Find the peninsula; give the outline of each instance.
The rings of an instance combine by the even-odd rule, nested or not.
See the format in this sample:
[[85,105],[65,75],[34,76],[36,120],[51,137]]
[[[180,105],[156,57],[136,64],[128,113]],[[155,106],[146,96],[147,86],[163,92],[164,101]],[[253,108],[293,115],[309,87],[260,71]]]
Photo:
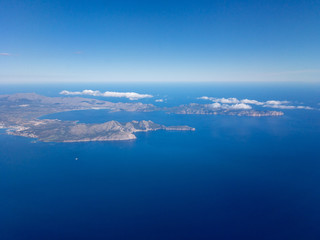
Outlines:
[[111,111],[130,111],[145,112],[158,110],[153,104],[131,103],[115,103],[93,99],[74,97],[47,97],[32,93],[20,93],[22,94],[4,95],[0,95],[0,128],[7,128],[7,134],[26,137],[35,138],[40,141],[49,142],[73,142],[96,141],[110,141],[127,140],[136,139],[135,132],[163,130],[176,131],[194,131],[194,128],[187,126],[166,126],[155,123],[151,121],[133,121],[125,123],[120,123],[116,121],[110,121],[100,124],[85,124],[74,121],[62,121],[55,119],[51,120],[47,119],[40,120],[39,117],[47,114],[67,111],[95,109],[107,109]]

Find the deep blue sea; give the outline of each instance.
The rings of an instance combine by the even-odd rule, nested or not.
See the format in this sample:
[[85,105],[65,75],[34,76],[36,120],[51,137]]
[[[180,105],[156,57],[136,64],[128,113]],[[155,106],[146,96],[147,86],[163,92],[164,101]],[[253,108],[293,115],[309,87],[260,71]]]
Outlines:
[[[134,120],[150,120],[167,125],[188,125],[196,128],[195,132],[173,132],[161,131],[136,134],[138,139],[132,141],[73,143],[48,143],[36,142],[32,139],[5,135],[3,129],[0,135],[0,240],[71,239],[121,239],[156,240],[186,239],[199,240],[203,239],[320,240],[320,110],[320,84],[277,83],[269,84],[239,84],[229,83],[225,84],[101,84],[0,86],[0,94],[19,92],[34,92],[48,96],[58,96],[61,90],[79,91],[84,89],[120,91],[131,91],[152,94],[156,97],[140,101],[161,106],[172,106],[194,102],[208,103],[195,98],[203,96],[248,98],[261,101],[272,100],[287,100],[293,103],[311,106],[317,110],[290,109],[284,110],[285,116],[259,118],[230,116],[176,115],[161,112],[143,113],[110,112],[103,110],[77,111],[53,114],[45,117],[94,123],[116,120],[123,122]],[[131,101],[117,98],[107,98],[108,101]],[[154,103],[157,98],[167,99],[162,103]]]

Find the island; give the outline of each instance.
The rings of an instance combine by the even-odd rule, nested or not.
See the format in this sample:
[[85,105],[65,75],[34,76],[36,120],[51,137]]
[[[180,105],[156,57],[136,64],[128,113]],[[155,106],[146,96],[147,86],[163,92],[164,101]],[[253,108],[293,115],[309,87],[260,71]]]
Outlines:
[[34,93],[16,93],[18,94],[6,95],[0,95],[0,124],[11,125],[21,124],[48,114],[77,110],[102,109],[106,109],[111,111],[148,112],[158,110],[153,104],[144,104],[139,102],[135,103],[121,103],[123,102],[116,103],[94,99],[77,97],[50,97],[44,96]]
[[191,114],[212,115],[222,115],[241,116],[256,117],[281,116],[285,114],[281,111],[265,111],[250,109],[240,109],[242,108],[237,109],[218,107],[214,107],[213,104],[205,104],[189,103],[191,104],[177,106],[177,107],[168,108],[166,112],[177,114]]

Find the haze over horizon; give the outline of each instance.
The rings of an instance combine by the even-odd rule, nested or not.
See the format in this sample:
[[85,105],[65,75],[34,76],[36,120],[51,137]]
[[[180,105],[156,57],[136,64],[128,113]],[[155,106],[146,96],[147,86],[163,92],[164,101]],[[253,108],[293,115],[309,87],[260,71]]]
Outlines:
[[104,1],[13,1],[6,0],[0,2],[0,83],[12,83],[115,82],[198,82],[286,81],[311,82],[320,82],[320,45],[320,1],[189,1]]

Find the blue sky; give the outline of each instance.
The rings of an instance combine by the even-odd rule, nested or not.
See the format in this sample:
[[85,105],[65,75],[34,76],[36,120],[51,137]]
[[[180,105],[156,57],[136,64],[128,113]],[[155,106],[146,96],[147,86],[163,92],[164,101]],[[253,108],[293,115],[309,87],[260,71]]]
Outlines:
[[280,1],[221,1],[169,1],[165,0],[143,1],[84,1],[78,0],[56,1],[4,1],[0,0],[0,83],[55,82],[145,82],[174,81],[178,82],[251,81],[320,81],[320,1]]

